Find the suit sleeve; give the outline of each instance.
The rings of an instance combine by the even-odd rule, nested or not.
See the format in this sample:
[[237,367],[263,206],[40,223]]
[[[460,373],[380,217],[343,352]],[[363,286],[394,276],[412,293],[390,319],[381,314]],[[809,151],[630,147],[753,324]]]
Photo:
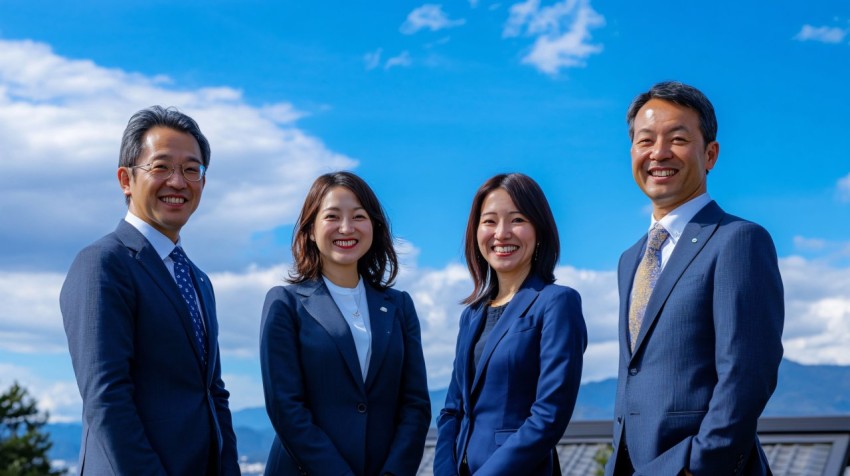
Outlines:
[[74,370],[84,406],[83,414],[90,433],[102,435],[103,452],[116,474],[165,475],[165,469],[146,436],[133,399],[134,387],[131,368],[134,351],[134,309],[137,297],[137,291],[128,277],[130,273],[123,267],[118,256],[91,246],[80,253],[72,265],[61,292],[60,305]]
[[298,350],[300,348],[295,304],[287,298],[285,288],[277,287],[270,290],[265,301],[260,343],[260,359],[267,412],[278,437],[291,456],[303,470],[312,475],[353,475],[353,472],[326,433],[314,423],[312,414],[307,405],[307,398]]
[[729,468],[730,473],[739,471],[744,459],[751,451],[758,420],[776,386],[778,370],[783,352],[781,337],[784,321],[783,287],[773,243],[767,231],[755,224],[748,224],[733,236],[731,241],[718,258],[714,277],[713,316],[716,340],[715,363],[718,379],[699,431],[692,441],[689,469],[695,475],[712,473],[712,468]]
[[[215,361],[210,392],[215,411],[221,437],[221,476],[241,475],[238,463],[238,455],[235,434],[232,423],[232,416],[229,407],[229,394],[221,377],[221,355],[219,349],[215,349],[218,357]],[[212,309],[215,309],[215,302],[212,302]],[[217,338],[215,344],[218,348]],[[206,282],[210,282],[208,276]]]
[[564,293],[553,296],[545,306],[540,341],[540,373],[538,381],[536,399],[530,410],[530,415],[515,433],[508,438],[502,446],[498,447],[475,474],[479,476],[514,474],[522,474],[542,462],[556,445],[565,432],[574,408],[580,383],[584,352],[587,342],[586,329],[581,309],[581,302],[578,293],[566,288]]
[[[461,336],[459,331],[457,340],[453,370],[444,406],[437,419],[437,439],[433,466],[435,476],[457,476],[458,461],[455,452],[461,421],[463,417],[463,398],[458,380],[460,377],[457,370],[459,365],[457,361]],[[460,329],[463,329],[470,309],[466,308],[460,319]]]
[[410,296],[404,291],[402,294],[403,308],[404,361],[401,386],[399,390],[399,406],[395,436],[381,474],[405,475],[416,474],[423,455],[425,442],[431,418],[430,399],[428,392],[426,370],[422,346],[419,320]]

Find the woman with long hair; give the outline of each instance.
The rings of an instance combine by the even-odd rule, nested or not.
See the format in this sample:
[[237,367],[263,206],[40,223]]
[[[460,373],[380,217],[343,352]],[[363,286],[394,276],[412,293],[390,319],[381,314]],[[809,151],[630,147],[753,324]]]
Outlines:
[[489,475],[547,476],[560,473],[556,445],[566,429],[576,402],[587,339],[579,294],[573,289],[555,284],[554,269],[560,254],[559,236],[550,207],[539,185],[527,175],[513,173],[494,176],[479,188],[474,198],[468,221],[465,242],[466,260],[475,288],[464,302],[468,306],[461,315],[453,372],[444,407],[437,421],[438,435],[433,473],[438,476]]

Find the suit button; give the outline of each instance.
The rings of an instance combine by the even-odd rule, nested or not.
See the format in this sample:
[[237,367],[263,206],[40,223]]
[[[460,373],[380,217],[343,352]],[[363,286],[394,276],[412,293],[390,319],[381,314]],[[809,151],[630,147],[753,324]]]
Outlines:
[[622,417],[620,416],[617,417],[617,422],[620,423],[622,422]]
[[362,413],[366,413],[367,409],[367,405],[364,403],[358,403],[356,407],[357,411],[362,414]]
[[632,377],[633,376],[637,375],[638,371],[638,369],[636,368],[631,368],[629,369],[629,373]]

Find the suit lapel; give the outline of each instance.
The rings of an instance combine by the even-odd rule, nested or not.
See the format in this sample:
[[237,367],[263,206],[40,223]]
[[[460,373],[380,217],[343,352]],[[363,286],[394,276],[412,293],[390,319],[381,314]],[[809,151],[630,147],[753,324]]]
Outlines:
[[[530,307],[539,295],[539,290],[543,287],[543,282],[535,276],[530,276],[511,300],[489,335],[475,371],[470,394],[474,393],[479,384],[491,357],[495,349],[517,319],[523,318]],[[486,315],[486,310],[482,314]]]
[[385,358],[393,327],[393,323],[395,319],[396,307],[389,299],[388,295],[373,288],[369,285],[365,284],[368,305],[371,334],[371,355],[365,384],[367,389],[371,387]]
[[624,254],[621,261],[623,268],[619,274],[620,320],[619,333],[620,348],[626,355],[629,359],[631,355],[631,350],[628,333],[628,327],[630,300],[635,275],[647,242],[647,237],[645,234],[642,239],[628,250]]
[[302,304],[313,319],[326,330],[334,342],[342,356],[345,363],[357,385],[365,392],[365,388],[359,363],[359,359],[350,329],[321,278],[298,284],[297,291],[301,296]]
[[649,299],[644,317],[635,345],[635,350],[633,355],[637,353],[646,337],[648,331],[659,317],[660,311],[679,279],[693,260],[704,247],[716,230],[724,213],[715,202],[710,202],[687,224],[673,252],[663,270]]
[[461,329],[461,331],[459,339],[463,338],[463,343],[458,346],[459,352],[456,358],[462,367],[464,401],[470,401],[470,397],[472,390],[473,381],[476,371],[473,360],[475,339],[480,333],[483,325],[487,306],[483,303],[471,308],[468,324],[465,329]]
[[197,359],[199,371],[204,372],[200,350],[194,340],[194,333],[187,305],[180,294],[175,282],[162,260],[144,236],[133,226],[122,219],[115,233],[123,243],[131,250],[135,252],[135,258],[142,268],[151,276],[152,280],[167,298],[180,318],[180,321],[190,345]]
[[217,339],[218,331],[214,296],[212,286],[205,274],[190,261],[194,274],[203,312],[202,317],[204,319],[206,332],[206,347],[208,350],[206,376],[207,382],[211,381],[214,365],[212,364],[216,361],[218,352]]

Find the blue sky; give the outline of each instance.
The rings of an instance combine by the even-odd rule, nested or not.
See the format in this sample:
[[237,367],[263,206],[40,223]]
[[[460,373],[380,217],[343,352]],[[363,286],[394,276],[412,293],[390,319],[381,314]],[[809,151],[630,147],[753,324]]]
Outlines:
[[373,185],[388,211],[403,254],[404,268],[397,287],[411,291],[419,311],[432,388],[445,386],[450,370],[460,299],[471,289],[459,252],[470,201],[477,186],[497,172],[522,171],[539,181],[555,210],[563,247],[558,279],[582,292],[591,345],[586,354],[585,381],[611,377],[616,372],[616,263],[621,254],[648,226],[648,202],[631,179],[625,113],[629,101],[656,81],[675,78],[702,88],[717,108],[721,154],[709,180],[709,192],[726,210],[764,225],[775,239],[786,287],[786,356],[800,362],[850,364],[850,241],[850,155],[845,144],[850,124],[850,5],[846,2],[775,2],[769,7],[725,0],[712,3],[549,1],[380,2],[368,5],[355,2],[59,2],[3,0],[0,11],[0,217],[0,387],[16,379],[28,384],[57,419],[79,419],[79,406],[58,309],[58,291],[70,262],[81,247],[113,229],[125,210],[115,174],[121,132],[132,112],[152,104],[174,105],[196,118],[212,143],[212,161],[202,204],[183,234],[189,256],[211,274],[217,292],[225,373],[237,408],[262,404],[256,346],[263,295],[287,273],[291,227],[309,183],[320,173],[341,168],[354,170]]

